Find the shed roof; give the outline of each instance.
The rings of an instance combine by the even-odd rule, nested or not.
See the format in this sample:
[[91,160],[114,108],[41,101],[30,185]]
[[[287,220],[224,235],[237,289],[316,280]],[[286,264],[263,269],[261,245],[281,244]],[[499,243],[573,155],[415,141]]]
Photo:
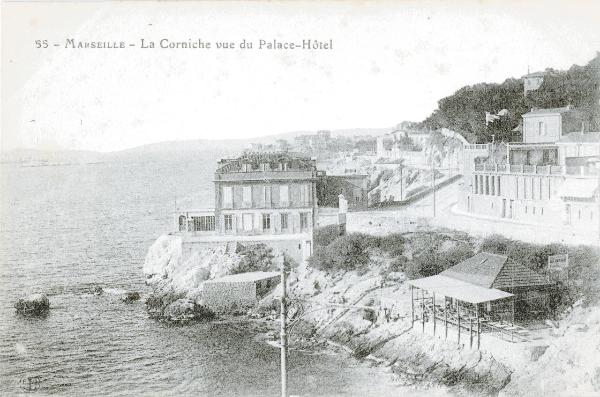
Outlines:
[[247,273],[242,273],[224,276],[219,278],[205,281],[209,283],[228,282],[253,282],[260,281],[280,276],[278,272],[245,272]]
[[492,301],[507,298],[513,296],[513,294],[493,288],[486,288],[457,279],[440,274],[434,276],[413,280],[406,281],[408,284],[419,288],[437,293],[441,295],[454,298],[465,302],[474,303],[479,303]]
[[487,288],[491,288],[497,276],[500,272],[507,260],[506,256],[482,252],[440,273],[442,275],[450,277]]
[[507,256],[482,252],[440,273],[442,275],[460,280],[486,288],[496,288],[501,289],[521,287],[543,286],[551,283],[547,279],[530,269],[520,264],[508,260]]
[[527,75],[522,76],[522,78],[535,77],[544,77],[546,74],[546,72],[542,71],[537,71],[539,72],[534,72],[526,74]]
[[559,114],[571,111],[573,110],[573,108],[569,106],[564,106],[566,107],[551,108],[539,109],[531,109],[531,111],[522,115],[523,117],[536,115],[545,114]]

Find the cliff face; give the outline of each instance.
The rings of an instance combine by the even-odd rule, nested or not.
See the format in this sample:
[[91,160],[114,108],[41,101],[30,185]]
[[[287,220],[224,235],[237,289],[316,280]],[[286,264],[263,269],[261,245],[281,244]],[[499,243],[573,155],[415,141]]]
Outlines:
[[150,247],[145,260],[143,271],[147,278],[146,283],[152,287],[153,292],[146,302],[149,313],[153,317],[170,321],[184,321],[202,319],[206,317],[211,317],[210,313],[204,306],[202,300],[202,288],[204,281],[222,276],[230,273],[231,269],[238,264],[241,258],[238,254],[227,252],[225,247],[209,248],[196,252],[186,261],[182,261],[181,238],[176,236],[163,235]]

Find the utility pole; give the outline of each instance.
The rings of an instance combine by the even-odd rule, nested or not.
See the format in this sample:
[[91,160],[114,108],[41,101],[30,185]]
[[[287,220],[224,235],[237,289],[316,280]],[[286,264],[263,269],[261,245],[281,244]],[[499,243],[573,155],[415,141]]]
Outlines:
[[281,355],[281,397],[288,397],[287,388],[287,329],[286,321],[287,317],[286,276],[285,271],[284,258],[282,254],[280,254],[279,258],[281,274],[281,284],[282,288],[280,309],[281,321],[280,343]]
[[433,150],[432,152],[431,160],[432,188],[433,208],[433,216],[435,219],[436,215],[436,195],[435,176],[435,172],[434,161]]

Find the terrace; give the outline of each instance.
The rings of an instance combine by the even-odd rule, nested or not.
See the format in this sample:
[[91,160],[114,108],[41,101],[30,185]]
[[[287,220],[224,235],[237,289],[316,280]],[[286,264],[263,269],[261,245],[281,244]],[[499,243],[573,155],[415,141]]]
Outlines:
[[473,171],[480,172],[489,172],[511,174],[551,175],[567,175],[587,177],[594,177],[598,175],[600,171],[596,168],[587,166],[573,166],[551,165],[536,165],[512,164],[508,166],[505,164],[476,164]]

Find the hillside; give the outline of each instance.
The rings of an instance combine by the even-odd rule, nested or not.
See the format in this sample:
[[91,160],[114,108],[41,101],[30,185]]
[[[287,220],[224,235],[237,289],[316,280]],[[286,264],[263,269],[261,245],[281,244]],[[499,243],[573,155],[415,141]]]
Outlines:
[[[595,57],[584,66],[574,65],[566,71],[546,69],[543,83],[537,90],[529,92],[526,98],[523,94],[523,81],[519,78],[509,78],[500,84],[481,83],[461,88],[452,95],[441,99],[438,103],[438,108],[427,118],[422,123],[418,124],[420,128],[429,128],[436,129],[444,127],[457,131],[467,137],[470,141],[480,143],[492,141],[492,134],[497,141],[511,141],[520,140],[520,133],[512,131],[520,123],[522,114],[534,107],[543,108],[563,107],[569,104],[581,111],[584,115],[587,131],[600,131],[600,110],[598,105],[600,100],[600,52]],[[496,113],[503,109],[507,109],[509,114],[485,127],[485,112]]]

